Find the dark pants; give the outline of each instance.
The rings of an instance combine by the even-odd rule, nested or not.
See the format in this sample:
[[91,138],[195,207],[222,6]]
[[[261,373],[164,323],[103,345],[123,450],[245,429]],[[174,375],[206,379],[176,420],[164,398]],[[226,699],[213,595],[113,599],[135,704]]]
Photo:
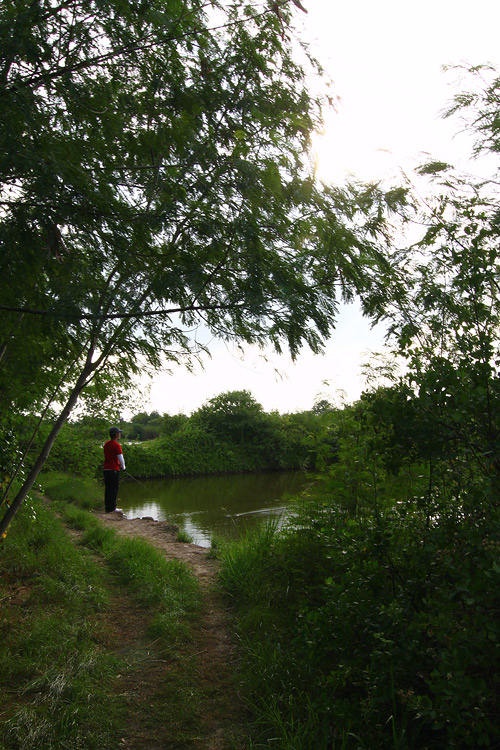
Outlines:
[[105,470],[103,471],[105,487],[105,512],[111,512],[116,509],[116,505],[119,483],[119,471],[115,470]]

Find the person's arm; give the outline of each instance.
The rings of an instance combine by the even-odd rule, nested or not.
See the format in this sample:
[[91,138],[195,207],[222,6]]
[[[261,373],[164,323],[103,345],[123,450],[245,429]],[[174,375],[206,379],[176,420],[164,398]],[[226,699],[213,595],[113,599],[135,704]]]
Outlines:
[[125,466],[124,457],[122,453],[121,453],[117,455],[121,470],[125,471]]

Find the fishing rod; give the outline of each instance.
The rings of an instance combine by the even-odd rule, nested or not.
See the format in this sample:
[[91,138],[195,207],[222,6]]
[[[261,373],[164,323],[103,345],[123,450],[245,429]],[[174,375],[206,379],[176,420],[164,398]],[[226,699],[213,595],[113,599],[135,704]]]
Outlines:
[[140,485],[149,492],[151,491],[147,486],[135,477],[133,475],[132,476],[128,470],[124,470],[124,474],[125,472],[129,477]]

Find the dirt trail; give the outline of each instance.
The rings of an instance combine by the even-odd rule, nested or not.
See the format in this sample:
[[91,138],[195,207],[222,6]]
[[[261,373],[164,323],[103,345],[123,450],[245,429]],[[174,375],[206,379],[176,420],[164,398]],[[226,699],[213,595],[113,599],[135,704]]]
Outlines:
[[138,536],[145,538],[154,546],[162,550],[167,558],[181,560],[189,566],[199,581],[204,585],[214,582],[217,571],[217,562],[207,556],[207,549],[193,544],[178,542],[176,538],[176,528],[167,522],[161,521],[156,521],[151,518],[142,518],[128,519],[120,512],[107,513],[94,511],[93,515],[99,519],[103,524],[113,527],[118,534],[131,537]]
[[[192,657],[196,664],[196,685],[204,697],[204,705],[199,706],[200,722],[203,728],[202,733],[188,739],[189,732],[186,733],[186,742],[174,747],[197,748],[204,750],[237,750],[244,747],[244,714],[233,679],[233,669],[235,657],[234,645],[229,634],[228,614],[223,601],[215,586],[217,571],[217,561],[207,556],[208,549],[177,541],[175,528],[165,522],[158,522],[150,518],[128,519],[121,513],[93,512],[104,525],[113,527],[120,536],[141,537],[163,552],[166,558],[180,560],[190,568],[201,585],[203,597],[203,608],[188,657]],[[131,684],[131,706],[162,690],[161,685],[168,679],[169,665],[155,659],[154,668],[141,672],[139,683],[146,679],[142,691],[140,685]],[[149,733],[149,739],[143,736],[143,723],[139,717],[129,722],[128,735],[122,739],[122,747],[147,750],[154,747],[171,748],[167,737],[163,736],[159,727]]]

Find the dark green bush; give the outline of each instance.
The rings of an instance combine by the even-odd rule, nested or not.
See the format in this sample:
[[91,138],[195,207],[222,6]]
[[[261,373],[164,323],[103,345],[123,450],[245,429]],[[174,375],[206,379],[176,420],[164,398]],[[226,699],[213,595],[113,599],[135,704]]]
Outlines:
[[[237,611],[241,639],[246,645],[243,674],[255,713],[267,722],[269,737],[294,727],[302,747],[321,748],[340,747],[457,748],[493,746],[500,741],[500,701],[498,692],[500,665],[500,511],[492,512],[487,519],[472,521],[457,514],[429,521],[424,511],[399,506],[355,519],[323,502],[310,501],[285,533],[270,535],[263,546],[261,534],[223,551],[222,583]],[[322,744],[313,744],[319,726],[323,735]]]

